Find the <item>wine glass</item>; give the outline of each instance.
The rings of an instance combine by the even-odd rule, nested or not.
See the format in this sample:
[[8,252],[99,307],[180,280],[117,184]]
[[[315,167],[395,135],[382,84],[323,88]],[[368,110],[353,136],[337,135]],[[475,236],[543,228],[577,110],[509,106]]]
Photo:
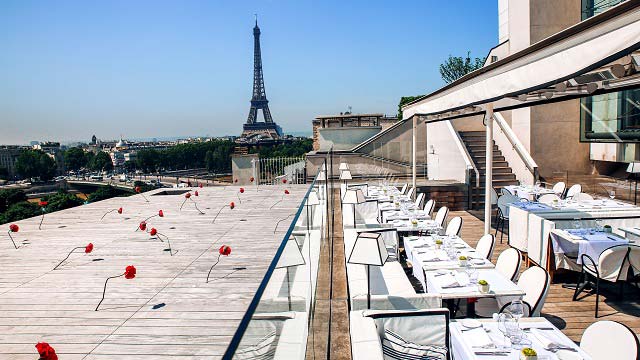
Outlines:
[[609,192],[609,196],[611,200],[615,199],[615,195],[616,195],[614,190],[612,190]]
[[572,223],[573,223],[574,230],[575,228],[576,230],[580,229],[581,225],[581,221],[577,219],[574,219]]
[[603,220],[599,218],[595,220],[596,224],[596,230],[600,232],[604,231],[603,230]]
[[522,301],[523,300],[515,300],[511,302],[511,304],[507,307],[507,311],[513,316],[517,323],[524,315],[524,305]]
[[504,340],[504,344],[508,343],[506,341],[508,337],[507,322],[512,321],[513,317],[508,313],[501,313],[499,314],[498,315],[498,327],[499,331],[503,334]]

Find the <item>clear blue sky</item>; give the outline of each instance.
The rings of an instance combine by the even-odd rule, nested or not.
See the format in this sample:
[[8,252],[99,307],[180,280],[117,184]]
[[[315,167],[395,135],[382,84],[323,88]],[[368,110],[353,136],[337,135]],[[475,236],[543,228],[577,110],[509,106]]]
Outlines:
[[101,139],[114,139],[121,134],[129,138],[198,135],[239,135],[248,113],[252,82],[253,14],[258,13],[262,36],[262,51],[267,95],[273,117],[286,132],[310,131],[310,122],[316,115],[337,113],[352,105],[353,112],[378,112],[394,114],[400,96],[426,93],[443,86],[437,67],[450,55],[484,56],[497,42],[497,0],[433,1],[217,1],[165,0],[53,1],[2,0],[0,7],[0,144],[26,143],[31,140],[89,140],[94,133]]

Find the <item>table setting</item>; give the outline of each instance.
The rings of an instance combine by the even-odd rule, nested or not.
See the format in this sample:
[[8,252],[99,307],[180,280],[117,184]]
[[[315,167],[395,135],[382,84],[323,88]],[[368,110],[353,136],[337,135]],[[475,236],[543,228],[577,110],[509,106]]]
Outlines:
[[538,184],[534,185],[509,185],[504,187],[513,194],[521,198],[524,198],[530,200],[536,200],[539,196],[547,194],[552,194],[555,192],[551,189],[548,189],[543,187]]
[[493,319],[464,319],[451,322],[451,342],[454,358],[461,359],[522,359],[553,360],[590,360],[589,356],[545,318],[522,318],[516,310],[515,314],[508,312],[501,314],[494,314]]
[[629,244],[629,240],[607,231],[602,227],[595,228],[554,229],[550,234],[553,246],[553,250],[556,255],[577,256],[576,264],[581,264],[581,258],[584,253],[596,261],[603,251],[613,246]]

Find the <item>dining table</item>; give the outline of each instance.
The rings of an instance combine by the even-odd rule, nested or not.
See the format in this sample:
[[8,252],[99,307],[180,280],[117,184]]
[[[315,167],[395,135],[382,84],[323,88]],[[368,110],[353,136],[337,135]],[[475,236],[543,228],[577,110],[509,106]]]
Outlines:
[[[602,231],[594,228],[584,228],[582,229],[555,229],[550,232],[550,237],[555,261],[555,269],[562,268],[579,271],[582,263],[582,254],[591,257],[597,264],[600,254],[610,247],[621,245],[628,245],[630,240],[619,235]],[[552,261],[549,258],[548,262]]]
[[[497,320],[491,319],[461,319],[450,321],[450,328],[451,350],[454,359],[476,360],[519,360],[521,349],[525,345],[513,346]],[[591,360],[590,356],[550,322],[545,318],[539,317],[519,318],[518,325],[520,332],[528,347],[537,352],[538,360],[560,360],[564,359]]]

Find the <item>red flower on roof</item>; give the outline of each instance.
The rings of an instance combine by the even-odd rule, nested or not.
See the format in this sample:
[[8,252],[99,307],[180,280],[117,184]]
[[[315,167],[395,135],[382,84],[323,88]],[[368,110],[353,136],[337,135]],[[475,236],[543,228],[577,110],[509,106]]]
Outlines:
[[164,215],[163,210],[159,210],[158,212],[158,216],[160,217],[164,217]]
[[244,193],[245,189],[241,187],[239,190],[240,193]]
[[18,232],[19,230],[19,226],[15,224],[11,224],[9,227],[10,232]]
[[286,184],[287,183],[287,179],[285,178],[283,178],[282,181],[283,184]]
[[237,183],[238,181],[237,177],[234,181],[234,183]]
[[194,192],[194,194],[196,197],[200,195],[199,194],[197,190]]
[[199,185],[200,188],[203,188],[203,184],[201,182]]
[[146,222],[144,221],[139,224],[139,229],[143,231],[145,231],[147,226]]
[[226,245],[222,245],[219,249],[219,254],[222,255],[226,256],[230,255],[231,251],[231,249],[230,247]]
[[123,212],[123,208],[121,207],[119,208],[118,208],[117,212],[120,214],[124,213]]
[[185,195],[185,198],[188,199],[191,197],[191,193],[187,192]]
[[87,253],[87,254],[92,252],[94,247],[95,246],[91,243],[89,243],[85,248],[85,253]]
[[39,360],[58,360],[58,356],[56,355],[55,351],[48,343],[44,342],[40,342],[35,345],[40,357]]
[[151,236],[155,236],[157,233],[157,229],[153,228],[151,228],[150,233]]
[[233,203],[232,201],[229,205],[230,209],[234,209],[235,205],[234,201]]
[[125,270],[124,277],[127,279],[131,279],[135,278],[136,274],[136,269],[134,266],[130,265],[128,266],[127,266]]
[[40,201],[39,204],[39,206],[44,207],[48,205],[48,202],[46,201]]
[[285,194],[287,195],[291,193],[286,189],[284,191],[284,195]]
[[251,181],[253,183],[255,179],[253,178],[255,177],[251,177],[250,179],[250,183]]
[[138,193],[142,192],[141,191],[141,187],[140,186],[136,186],[135,188],[135,192]]

